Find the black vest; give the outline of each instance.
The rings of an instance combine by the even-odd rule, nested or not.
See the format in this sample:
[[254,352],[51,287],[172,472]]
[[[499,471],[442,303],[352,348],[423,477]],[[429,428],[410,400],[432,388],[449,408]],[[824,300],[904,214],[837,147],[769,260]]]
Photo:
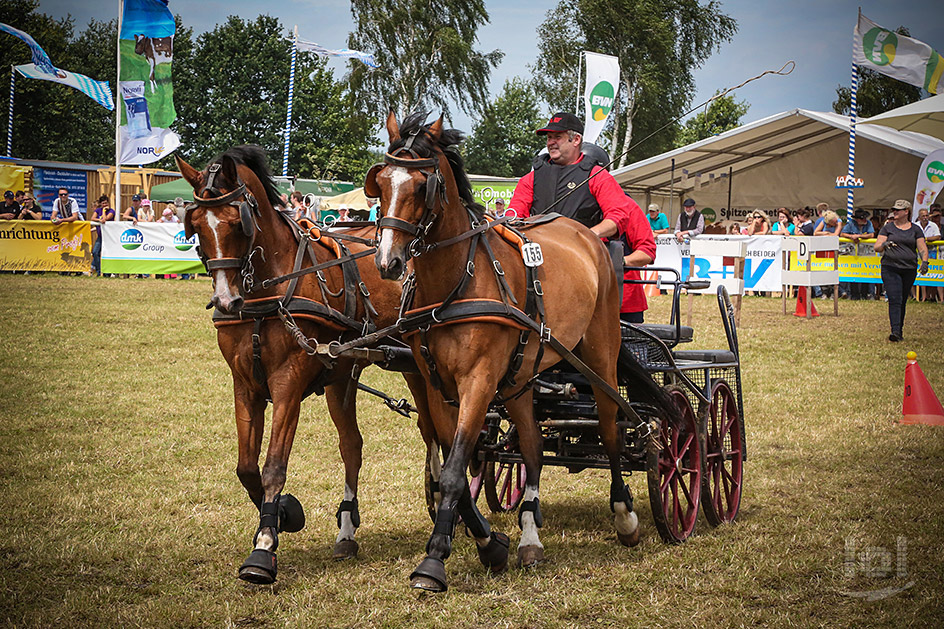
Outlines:
[[554,202],[574,190],[567,198],[554,206],[551,211],[575,220],[588,227],[596,225],[603,220],[602,210],[589,189],[588,178],[595,163],[586,156],[578,163],[565,166],[561,166],[551,163],[547,155],[541,155],[535,160],[533,178],[533,201],[531,211],[532,215],[545,213]]
[[701,213],[696,209],[689,218],[683,210],[680,216],[680,231],[690,231],[698,227],[699,218],[701,217]]

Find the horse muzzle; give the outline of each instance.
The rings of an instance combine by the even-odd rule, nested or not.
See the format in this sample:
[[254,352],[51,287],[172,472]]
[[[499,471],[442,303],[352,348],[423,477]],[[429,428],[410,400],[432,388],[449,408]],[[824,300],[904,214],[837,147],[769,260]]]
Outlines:
[[406,263],[404,258],[401,254],[385,255],[379,249],[375,255],[375,263],[379,271],[382,278],[386,280],[399,280],[403,277],[406,267]]

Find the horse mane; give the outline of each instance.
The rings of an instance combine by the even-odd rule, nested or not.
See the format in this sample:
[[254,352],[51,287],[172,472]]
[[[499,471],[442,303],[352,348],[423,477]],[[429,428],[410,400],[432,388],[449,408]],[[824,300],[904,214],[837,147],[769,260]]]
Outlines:
[[257,145],[240,145],[226,150],[215,158],[211,163],[217,163],[225,157],[230,157],[238,164],[245,166],[253,172],[259,180],[271,205],[275,207],[283,205],[272,174],[269,168],[267,156],[263,148]]
[[417,111],[407,116],[402,122],[399,129],[400,138],[391,143],[388,148],[388,153],[393,153],[406,144],[406,139],[412,135],[416,135],[412,148],[419,156],[425,158],[434,157],[437,151],[442,152],[445,156],[452,170],[459,194],[464,206],[472,211],[480,219],[484,216],[485,208],[476,201],[473,195],[472,187],[464,167],[464,163],[458,148],[465,138],[463,132],[455,129],[443,130],[438,141],[434,141],[427,133],[430,125],[425,122],[430,112]]

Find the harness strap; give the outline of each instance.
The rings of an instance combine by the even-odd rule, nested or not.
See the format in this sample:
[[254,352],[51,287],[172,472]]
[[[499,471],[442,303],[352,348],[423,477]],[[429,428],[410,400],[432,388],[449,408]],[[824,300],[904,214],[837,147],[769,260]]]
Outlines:
[[256,318],[251,338],[252,342],[252,366],[253,376],[257,382],[263,388],[266,399],[271,400],[271,394],[268,387],[265,369],[262,362],[261,349],[261,337],[260,333],[264,318]]

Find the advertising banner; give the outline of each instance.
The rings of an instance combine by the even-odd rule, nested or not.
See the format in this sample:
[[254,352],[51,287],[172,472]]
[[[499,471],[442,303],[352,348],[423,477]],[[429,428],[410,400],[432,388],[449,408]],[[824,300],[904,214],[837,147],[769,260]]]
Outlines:
[[603,130],[614,103],[619,83],[619,61],[617,57],[590,52],[585,52],[586,64],[586,83],[584,96],[585,108],[585,130],[583,138],[585,142],[595,143]]
[[87,189],[87,175],[85,171],[61,169],[43,168],[35,167],[33,171],[33,192],[36,204],[40,206],[43,212],[43,219],[48,220],[51,216],[54,202],[57,198],[58,188],[66,188],[69,192],[69,196],[77,201],[79,209],[84,215],[88,206]]
[[944,58],[924,42],[893,32],[878,25],[860,13],[854,32],[853,59],[856,64],[870,69],[898,80],[921,88],[933,94],[940,93],[944,86]]
[[183,224],[178,223],[139,223],[135,225],[131,222],[108,222],[103,225],[102,273],[158,274],[206,272],[196,252],[198,241],[196,234],[188,241],[184,232]]
[[916,221],[920,209],[928,209],[935,201],[944,185],[944,149],[939,149],[929,154],[923,161],[918,173],[914,200],[912,208],[912,220]]
[[177,115],[174,107],[171,71],[175,22],[165,0],[124,0],[124,5],[119,43],[121,61],[119,94],[121,106],[121,164],[147,164],[158,160],[174,151],[180,144],[179,137],[169,129]]
[[43,221],[0,221],[0,270],[82,272],[90,272],[92,257],[90,223],[82,221],[77,221],[56,225]]
[[476,201],[486,207],[487,210],[494,210],[496,198],[503,198],[506,208],[512,197],[516,186],[516,182],[510,183],[472,183],[473,195]]

